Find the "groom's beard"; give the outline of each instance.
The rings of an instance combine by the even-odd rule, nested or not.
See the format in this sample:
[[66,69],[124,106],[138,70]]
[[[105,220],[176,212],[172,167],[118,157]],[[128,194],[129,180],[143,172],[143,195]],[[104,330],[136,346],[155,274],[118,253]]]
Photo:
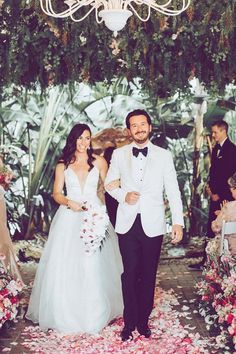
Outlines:
[[[148,133],[145,131],[137,133],[136,133],[134,137],[133,135],[133,140],[137,143],[139,144],[143,144],[148,141],[149,137],[149,133]],[[140,134],[141,133],[146,133],[146,135],[141,139],[140,139],[136,136]]]

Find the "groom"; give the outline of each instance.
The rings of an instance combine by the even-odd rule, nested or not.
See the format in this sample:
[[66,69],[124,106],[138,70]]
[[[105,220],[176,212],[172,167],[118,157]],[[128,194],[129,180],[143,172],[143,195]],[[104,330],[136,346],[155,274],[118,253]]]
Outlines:
[[124,271],[121,277],[124,303],[124,327],[121,333],[121,339],[125,341],[133,338],[132,332],[137,328],[138,332],[148,338],[152,335],[148,324],[148,320],[153,307],[156,275],[163,235],[166,231],[165,214],[165,207],[163,197],[164,189],[168,198],[172,215],[172,243],[178,243],[182,238],[183,215],[181,199],[174,166],[170,152],[152,144],[149,139],[152,128],[150,117],[146,111],[138,109],[129,113],[126,118],[126,126],[133,140],[131,144],[114,150],[111,162],[105,183],[108,184],[115,180],[120,180],[120,187],[110,191],[107,185],[106,190],[119,202],[116,223],[116,230],[119,240],[119,245],[124,267]]

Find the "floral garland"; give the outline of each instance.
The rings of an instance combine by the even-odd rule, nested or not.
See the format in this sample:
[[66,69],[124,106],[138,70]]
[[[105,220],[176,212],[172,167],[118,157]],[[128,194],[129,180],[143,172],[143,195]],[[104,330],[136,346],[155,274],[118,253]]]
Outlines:
[[229,254],[225,254],[221,257],[217,254],[218,250],[217,241],[214,239],[209,242],[206,250],[207,252],[208,258],[205,270],[203,272],[203,280],[202,280],[196,284],[197,292],[200,297],[199,310],[200,314],[205,318],[208,330],[218,331],[216,339],[219,348],[223,348],[232,352],[236,350],[236,257]]
[[80,238],[83,239],[86,254],[92,254],[97,251],[98,248],[101,248],[102,245],[107,236],[107,228],[109,223],[109,219],[106,210],[106,206],[94,205],[88,205],[86,212],[85,210],[82,222],[82,226],[80,230]]
[[1,254],[0,257],[0,329],[6,321],[11,321],[15,319],[17,315],[20,301],[20,293],[23,289],[23,285],[21,281],[15,280],[12,278],[3,265],[2,261],[5,259],[5,255]]

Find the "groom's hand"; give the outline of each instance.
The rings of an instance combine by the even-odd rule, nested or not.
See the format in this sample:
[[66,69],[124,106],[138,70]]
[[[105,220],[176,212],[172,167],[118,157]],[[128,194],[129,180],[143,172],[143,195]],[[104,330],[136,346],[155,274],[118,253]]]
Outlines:
[[174,224],[172,227],[172,233],[171,238],[172,236],[172,241],[170,241],[174,244],[175,244],[181,241],[183,237],[183,227],[180,225]]
[[140,197],[140,193],[138,192],[132,191],[134,192],[129,192],[126,194],[125,201],[126,203],[132,205],[136,204]]

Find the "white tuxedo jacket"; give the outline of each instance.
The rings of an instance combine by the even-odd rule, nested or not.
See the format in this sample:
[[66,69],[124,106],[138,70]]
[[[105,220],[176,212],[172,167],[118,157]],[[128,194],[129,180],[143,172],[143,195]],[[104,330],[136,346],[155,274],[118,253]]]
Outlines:
[[[116,224],[115,229],[117,233],[124,234],[132,227],[138,212],[141,214],[141,220],[144,231],[147,236],[152,237],[164,234],[166,231],[165,210],[163,194],[165,190],[169,202],[172,216],[172,224],[176,224],[183,225],[183,214],[181,198],[175,170],[172,157],[170,152],[149,142],[147,160],[143,177],[142,185],[138,186],[133,175],[132,163],[133,159],[132,151],[133,143],[117,149],[113,153],[111,163],[106,177],[105,184],[115,180],[120,179],[120,188],[115,189],[107,192],[119,202],[117,213]],[[127,192],[137,191],[141,194],[138,202],[134,205],[130,205],[125,202],[125,197]]]

